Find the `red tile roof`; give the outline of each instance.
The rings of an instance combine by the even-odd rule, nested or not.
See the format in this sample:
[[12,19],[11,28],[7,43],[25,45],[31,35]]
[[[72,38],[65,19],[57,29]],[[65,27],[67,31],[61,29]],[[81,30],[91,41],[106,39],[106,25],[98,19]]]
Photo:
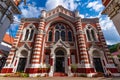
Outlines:
[[12,45],[14,38],[9,35],[10,34],[5,34],[3,40],[5,42]]

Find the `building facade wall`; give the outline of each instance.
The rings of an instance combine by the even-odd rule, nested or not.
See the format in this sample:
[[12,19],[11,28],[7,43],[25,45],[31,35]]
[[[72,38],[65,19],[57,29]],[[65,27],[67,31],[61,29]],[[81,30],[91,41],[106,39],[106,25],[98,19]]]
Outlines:
[[[37,75],[43,76],[47,74],[50,76],[55,76],[53,75],[57,72],[65,73],[69,76],[73,76],[74,70],[73,71],[73,66],[77,66],[77,70],[76,73],[79,75],[83,74],[87,74],[89,77],[94,75],[98,72],[99,72],[97,68],[98,68],[95,61],[99,60],[101,68],[102,68],[102,73],[107,73],[105,72],[109,69],[114,75],[117,75],[117,70],[113,63],[111,56],[108,49],[101,29],[97,18],[91,19],[87,19],[79,17],[78,12],[72,12],[66,9],[61,6],[59,6],[52,10],[47,12],[44,9],[41,13],[41,18],[23,18],[22,20],[15,39],[11,50],[7,60],[6,64],[2,70],[2,73],[14,73],[20,70],[22,70],[26,73],[27,73],[31,76],[39,76]],[[24,68],[20,66],[20,62],[24,59],[25,59],[23,64],[25,65]],[[56,68],[59,68],[59,66],[63,67],[59,69]]]

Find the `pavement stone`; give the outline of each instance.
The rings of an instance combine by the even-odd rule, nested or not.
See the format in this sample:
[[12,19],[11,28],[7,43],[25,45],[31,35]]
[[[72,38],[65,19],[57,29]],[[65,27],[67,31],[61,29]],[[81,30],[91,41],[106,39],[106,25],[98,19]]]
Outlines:
[[77,77],[37,77],[33,78],[29,77],[28,78],[14,77],[0,77],[0,80],[120,80],[120,77],[118,77],[114,78],[116,77],[112,78],[99,77],[97,78],[91,78]]

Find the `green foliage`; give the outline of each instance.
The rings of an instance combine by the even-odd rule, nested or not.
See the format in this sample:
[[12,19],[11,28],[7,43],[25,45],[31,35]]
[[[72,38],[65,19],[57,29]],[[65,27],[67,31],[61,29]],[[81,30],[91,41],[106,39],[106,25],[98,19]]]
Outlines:
[[120,59],[120,55],[116,55],[119,57]]
[[117,50],[120,44],[120,43],[113,45],[110,47],[109,48],[111,53],[118,51],[119,50]]
[[25,73],[21,73],[20,76],[23,77],[29,77],[29,74]]
[[10,77],[10,74],[6,74],[2,77]]
[[74,71],[74,73],[77,69],[77,64],[71,64],[72,71],[73,69]]
[[29,74],[21,72],[15,72],[17,73],[13,73],[4,75],[4,77],[29,77]]
[[87,77],[87,75],[85,74],[81,74],[80,77]]
[[46,64],[46,67],[49,68],[50,68],[50,64]]

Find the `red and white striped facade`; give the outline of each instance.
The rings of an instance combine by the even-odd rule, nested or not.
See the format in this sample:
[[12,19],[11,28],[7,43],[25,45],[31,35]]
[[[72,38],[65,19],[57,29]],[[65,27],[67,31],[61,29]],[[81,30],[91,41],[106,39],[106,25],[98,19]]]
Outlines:
[[[103,33],[99,24],[99,19],[97,18],[88,19],[79,17],[79,13],[76,11],[73,12],[66,9],[61,6],[59,6],[54,9],[50,11],[45,11],[44,9],[41,13],[41,17],[39,18],[22,18],[21,23],[12,47],[5,65],[1,72],[2,74],[9,73],[13,73],[17,72],[18,67],[20,64],[19,65],[20,58],[26,58],[26,62],[25,64],[24,71],[25,73],[29,73],[30,76],[43,76],[47,74],[50,76],[53,76],[57,69],[59,71],[56,66],[57,62],[59,62],[56,57],[62,57],[62,62],[64,66],[63,72],[69,76],[73,76],[73,71],[71,67],[71,64],[77,64],[77,69],[76,73],[78,73],[78,75],[83,74],[87,74],[87,76],[91,76],[97,73],[96,66],[93,60],[95,58],[99,58],[101,63],[101,67],[103,68],[103,73],[106,73],[106,70],[110,70],[113,74],[117,76],[117,70],[113,63],[112,58],[107,47],[103,34]],[[46,69],[48,64],[50,65],[50,69]],[[60,63],[59,66],[61,66]]]

